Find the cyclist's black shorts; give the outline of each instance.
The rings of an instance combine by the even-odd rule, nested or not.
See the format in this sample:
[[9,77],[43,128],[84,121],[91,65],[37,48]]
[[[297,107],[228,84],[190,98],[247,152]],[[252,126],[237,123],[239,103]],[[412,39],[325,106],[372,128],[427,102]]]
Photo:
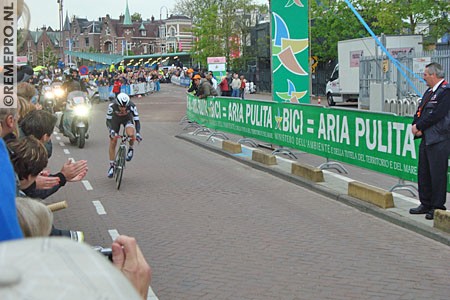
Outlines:
[[113,117],[111,120],[111,129],[115,132],[119,134],[121,133],[119,131],[122,124],[124,127],[125,128],[130,127],[134,127],[134,123],[131,116],[127,115],[128,116],[120,117]]

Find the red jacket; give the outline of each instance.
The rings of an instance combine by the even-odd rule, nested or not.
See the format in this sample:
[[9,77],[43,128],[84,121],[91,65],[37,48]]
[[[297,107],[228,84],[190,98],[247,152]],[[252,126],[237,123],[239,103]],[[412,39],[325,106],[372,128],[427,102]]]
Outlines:
[[122,83],[118,80],[117,79],[114,83],[113,88],[113,93],[119,93],[121,89]]
[[221,91],[229,92],[227,91],[229,91],[229,87],[228,82],[226,78],[225,78],[220,82],[219,86]]

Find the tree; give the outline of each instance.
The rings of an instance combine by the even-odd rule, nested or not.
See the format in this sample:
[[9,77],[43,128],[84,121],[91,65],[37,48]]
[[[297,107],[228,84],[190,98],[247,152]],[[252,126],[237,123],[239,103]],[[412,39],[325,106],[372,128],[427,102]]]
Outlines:
[[[206,64],[206,58],[210,56],[225,56],[228,62],[232,63],[232,54],[243,49],[242,45],[245,43],[250,31],[249,24],[244,17],[253,9],[263,7],[267,13],[267,7],[255,5],[252,0],[248,1],[244,0],[177,0],[174,11],[179,14],[185,15],[191,18],[193,22],[193,32],[195,39],[192,51],[192,56],[202,64]],[[244,50],[241,55],[246,55]]]
[[[349,0],[376,35],[383,33],[392,35],[407,34],[414,34],[419,24],[429,24],[429,37],[434,41],[450,29],[448,14],[450,10],[450,1],[420,0]],[[370,35],[344,1],[331,0],[327,1],[311,1],[311,46],[312,54],[318,56],[323,60],[333,59],[337,57],[337,42],[341,40],[365,37]]]
[[132,14],[131,17],[132,22],[141,22],[142,20],[142,15],[140,13],[136,12]]
[[58,56],[54,53],[50,46],[49,45],[46,49],[45,47],[43,54],[42,52],[38,53],[38,63],[41,62],[43,66],[52,66],[57,65],[58,60]]

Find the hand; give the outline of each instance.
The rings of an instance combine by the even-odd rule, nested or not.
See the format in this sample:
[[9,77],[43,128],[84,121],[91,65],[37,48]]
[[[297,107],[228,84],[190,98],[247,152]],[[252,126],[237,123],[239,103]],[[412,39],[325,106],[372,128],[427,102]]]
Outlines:
[[422,133],[421,131],[417,129],[416,124],[414,124],[413,126],[412,124],[411,130],[414,136],[419,137],[423,134]]
[[141,135],[139,134],[141,133],[136,133],[136,140],[139,142],[141,142],[143,139]]
[[112,257],[113,263],[129,280],[136,289],[143,299],[147,299],[148,290],[151,280],[151,269],[144,257],[135,239],[131,237],[121,235],[112,243]]
[[59,177],[49,177],[47,173],[47,175],[41,175],[43,174],[39,175],[38,175],[35,181],[36,183],[36,188],[39,189],[44,189],[42,190],[50,189],[58,185],[59,185],[60,179]]
[[48,169],[44,169],[39,175],[45,176],[49,176],[50,174],[50,170]]
[[116,135],[115,131],[114,130],[110,130],[110,131],[109,135],[112,140]]
[[88,170],[86,167],[86,170],[81,172],[76,176],[69,180],[66,181],[72,182],[76,182],[81,181],[86,175]]
[[67,181],[76,181],[76,178],[80,178],[78,176],[84,172],[87,172],[87,161],[85,160],[81,160],[77,162],[73,162],[69,159],[63,166],[61,170],[61,172],[65,177]]

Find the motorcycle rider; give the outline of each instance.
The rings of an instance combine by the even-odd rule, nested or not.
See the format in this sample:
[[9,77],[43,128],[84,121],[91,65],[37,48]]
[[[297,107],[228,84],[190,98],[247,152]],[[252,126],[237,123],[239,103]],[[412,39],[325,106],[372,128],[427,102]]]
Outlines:
[[112,179],[114,171],[114,165],[115,151],[117,143],[116,136],[119,132],[121,124],[124,126],[126,134],[129,138],[129,147],[126,160],[130,162],[133,157],[134,151],[133,146],[136,139],[139,143],[142,139],[140,132],[140,124],[138,111],[136,105],[132,102],[127,94],[123,93],[118,93],[115,103],[109,104],[106,119],[106,125],[109,131],[110,142],[109,145],[109,153],[110,165],[107,176]]
[[[86,89],[83,83],[80,83],[79,77],[77,69],[70,68],[70,74],[66,75],[66,80],[62,86],[65,91],[66,98],[68,97],[70,92],[77,91],[81,91],[86,92]],[[65,135],[72,141],[77,139],[73,133],[72,134],[71,126],[73,119],[74,115],[72,110],[67,110],[67,106],[63,106],[62,114],[59,126],[60,131]]]

